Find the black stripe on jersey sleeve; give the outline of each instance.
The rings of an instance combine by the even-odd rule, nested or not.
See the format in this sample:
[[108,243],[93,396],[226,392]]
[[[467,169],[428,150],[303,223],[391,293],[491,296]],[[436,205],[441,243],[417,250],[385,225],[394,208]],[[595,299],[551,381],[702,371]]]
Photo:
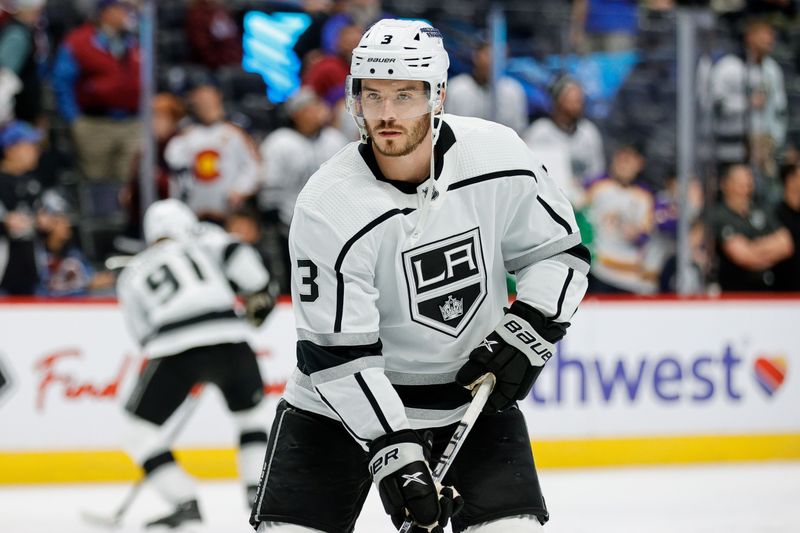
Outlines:
[[334,333],[341,332],[344,304],[344,278],[341,272],[341,267],[348,252],[357,241],[383,222],[397,215],[406,215],[414,211],[414,208],[406,208],[404,209],[393,209],[386,212],[369,223],[360,230],[344,244],[338,256],[334,266],[337,279],[337,293],[336,310],[334,324]]
[[553,318],[556,319],[561,315],[563,303],[564,302],[568,287],[573,278],[574,274],[574,269],[568,268],[568,273],[560,294],[557,304],[557,308],[555,314]]
[[299,370],[309,376],[314,373],[341,365],[363,357],[376,356],[382,356],[382,343],[379,339],[375,344],[356,346],[320,346],[308,340],[299,340],[297,344],[297,357]]
[[579,244],[563,252],[572,256],[584,262],[588,265],[591,265],[591,253],[587,247],[583,244]]
[[565,229],[568,235],[574,233],[569,223],[554,210],[541,196],[537,196],[537,200],[551,217],[557,223]]
[[355,439],[365,443],[371,442],[369,440],[361,437],[355,433],[345,421],[339,413],[333,406],[324,396],[318,387],[315,390],[320,399],[325,403],[328,408],[337,416],[342,423],[345,428]]
[[454,190],[486,181],[506,177],[523,175],[531,177],[538,182],[534,172],[528,169],[512,169],[510,170],[498,171],[477,176],[465,179],[452,184],[448,187],[448,191]]
[[393,430],[389,424],[381,408],[379,403],[364,379],[360,371],[354,375],[354,376],[362,391],[369,402],[385,433],[391,433]]
[[237,242],[232,242],[227,244],[223,252],[223,264],[227,265],[227,264],[235,252],[239,247],[243,243]]

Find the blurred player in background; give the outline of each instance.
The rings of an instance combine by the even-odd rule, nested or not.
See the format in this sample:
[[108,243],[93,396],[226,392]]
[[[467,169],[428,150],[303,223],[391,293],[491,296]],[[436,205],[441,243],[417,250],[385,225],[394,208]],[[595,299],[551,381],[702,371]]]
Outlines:
[[170,140],[165,149],[165,158],[175,178],[172,183],[170,195],[184,200],[200,219],[221,223],[232,211],[244,205],[245,201],[256,193],[258,186],[259,157],[251,139],[242,129],[225,119],[226,114],[221,91],[215,86],[208,84],[200,84],[191,91],[188,98],[190,111],[194,122]]
[[[298,196],[291,227],[292,292],[298,337],[296,370],[277,411],[260,487],[251,521],[259,533],[351,532],[373,481],[392,521],[398,526],[407,517],[414,522],[413,532],[441,532],[452,515],[454,532],[485,533],[527,533],[540,530],[548,518],[531,450],[529,433],[516,401],[524,399],[563,335],[586,289],[589,260],[568,201],[513,129],[480,119],[443,114],[449,59],[439,31],[423,22],[385,19],[370,27],[355,50],[346,92],[348,108],[359,126],[362,142],[349,144],[319,168]],[[434,486],[429,464],[439,458],[471,400],[470,390],[491,372],[498,382],[443,482],[455,488]],[[505,271],[517,273],[519,298],[509,307]]]
[[118,283],[118,296],[130,332],[140,343],[148,360],[126,405],[130,418],[131,435],[127,442],[129,453],[144,470],[147,480],[175,509],[171,514],[147,524],[172,528],[201,519],[194,481],[179,467],[160,429],[184,401],[196,384],[209,382],[219,386],[240,433],[239,470],[248,491],[248,500],[253,500],[267,441],[267,434],[256,409],[263,397],[263,383],[255,355],[247,341],[250,326],[235,312],[236,292],[244,297],[248,320],[260,326],[274,305],[274,296],[269,287],[269,275],[255,251],[249,246],[234,240],[220,228],[210,224],[198,224],[196,217],[186,205],[174,199],[155,202],[144,215],[144,233],[148,248],[136,256],[121,274]]

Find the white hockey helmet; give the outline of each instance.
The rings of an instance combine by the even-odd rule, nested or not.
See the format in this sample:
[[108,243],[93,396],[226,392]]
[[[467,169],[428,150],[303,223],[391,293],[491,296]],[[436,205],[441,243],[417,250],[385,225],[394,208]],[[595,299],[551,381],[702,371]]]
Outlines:
[[149,206],[145,213],[143,223],[144,236],[147,244],[151,245],[161,239],[167,238],[172,239],[182,239],[191,234],[198,224],[197,218],[193,211],[184,203],[176,199],[166,199],[155,202]]
[[[350,72],[346,82],[346,109],[356,120],[362,133],[362,140],[367,140],[364,127],[365,107],[361,100],[361,80],[367,79],[396,80],[416,80],[426,82],[428,91],[427,104],[421,109],[415,108],[415,116],[439,111],[442,103],[442,94],[446,86],[449,57],[443,45],[442,35],[439,31],[423,21],[412,20],[382,19],[367,30],[358,45],[353,51]],[[400,118],[413,118],[411,115]]]

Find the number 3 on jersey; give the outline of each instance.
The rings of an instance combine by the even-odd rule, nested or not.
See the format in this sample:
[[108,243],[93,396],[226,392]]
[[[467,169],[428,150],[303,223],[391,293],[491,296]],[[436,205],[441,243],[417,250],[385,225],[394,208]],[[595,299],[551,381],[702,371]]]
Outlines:
[[299,272],[300,284],[299,293],[301,302],[314,302],[319,297],[319,288],[315,281],[318,275],[318,268],[313,261],[305,259],[299,259],[297,262]]

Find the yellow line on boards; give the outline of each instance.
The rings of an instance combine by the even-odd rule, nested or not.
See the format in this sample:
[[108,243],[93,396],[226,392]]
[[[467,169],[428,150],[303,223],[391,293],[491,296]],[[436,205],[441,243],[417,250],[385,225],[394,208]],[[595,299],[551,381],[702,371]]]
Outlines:
[[[538,468],[593,467],[670,464],[707,462],[800,459],[800,434],[779,434],[775,435],[733,435],[561,440],[535,440],[532,444]],[[140,471],[123,452],[113,450],[81,451],[49,451],[41,452],[7,451],[0,452],[0,484],[16,484],[130,481],[141,475]],[[234,449],[187,449],[176,451],[176,457],[189,473],[201,479],[228,479],[236,476],[236,454]]]
[[800,434],[778,434],[772,435],[671,436],[638,438],[555,440],[533,440],[532,445],[537,466],[543,468],[582,467],[675,464],[710,462],[800,459]]

